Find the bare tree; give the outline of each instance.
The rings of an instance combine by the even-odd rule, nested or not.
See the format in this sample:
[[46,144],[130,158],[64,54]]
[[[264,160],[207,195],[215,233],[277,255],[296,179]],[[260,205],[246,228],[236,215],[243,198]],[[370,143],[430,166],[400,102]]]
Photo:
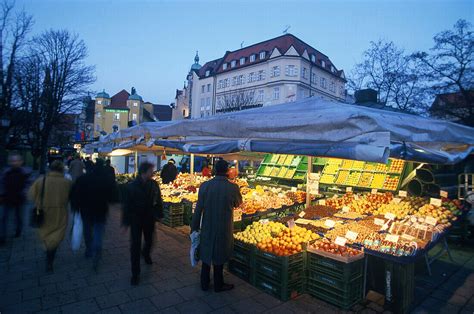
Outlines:
[[40,171],[44,171],[47,157],[47,149],[50,144],[51,134],[62,123],[65,113],[78,113],[82,106],[82,100],[87,93],[87,89],[94,81],[94,67],[86,65],[87,49],[83,41],[74,35],[64,30],[50,30],[33,39],[29,55],[23,60],[21,68],[17,76],[18,88],[23,110],[28,113],[26,122],[28,141],[31,146],[33,157],[40,160]]
[[245,90],[233,91],[225,93],[221,96],[217,96],[216,112],[221,113],[237,111],[254,108],[263,105],[259,103],[257,98],[255,94],[255,89]]
[[457,97],[453,97],[453,101],[432,109],[431,114],[438,117],[452,119],[464,124],[474,126],[474,35],[471,29],[471,24],[465,20],[460,19],[456,23],[453,29],[440,32],[434,36],[434,45],[429,52],[418,52],[412,55],[417,60],[424,66],[425,77],[431,84],[432,91],[437,94],[451,92],[458,93]]

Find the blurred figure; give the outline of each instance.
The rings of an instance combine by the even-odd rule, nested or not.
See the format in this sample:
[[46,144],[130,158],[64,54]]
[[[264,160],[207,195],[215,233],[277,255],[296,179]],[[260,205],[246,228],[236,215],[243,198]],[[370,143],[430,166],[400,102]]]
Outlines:
[[0,245],[5,244],[6,232],[9,213],[11,210],[15,210],[16,224],[16,230],[15,237],[20,237],[21,235],[23,223],[22,218],[22,209],[25,203],[26,197],[26,189],[29,183],[30,172],[22,167],[23,163],[22,157],[18,154],[15,153],[10,155],[8,159],[9,167],[5,169],[1,177],[0,182]]
[[96,164],[92,171],[88,172],[83,176],[79,178],[73,186],[71,195],[72,207],[80,211],[83,224],[83,232],[86,249],[85,258],[93,258],[94,269],[97,271],[101,256],[104,230],[109,206],[118,203],[118,195],[116,187],[115,179],[110,177],[102,159],[97,159]]
[[69,173],[71,177],[73,182],[75,182],[78,178],[84,174],[85,166],[81,159],[80,158],[79,154],[76,154],[74,159],[70,162],[69,169]]
[[105,171],[110,180],[112,180],[114,183],[116,179],[115,173],[115,169],[111,166],[111,160],[109,159],[108,158],[105,162]]
[[69,200],[69,195],[71,187],[71,181],[64,178],[64,165],[61,161],[57,160],[51,163],[49,172],[44,181],[44,191],[43,202],[41,202],[41,193],[43,185],[43,177],[38,178],[31,187],[29,193],[30,197],[38,208],[43,204],[42,208],[44,211],[44,221],[39,230],[39,234],[46,248],[47,266],[47,272],[53,272],[53,264],[58,246],[64,238],[67,226],[68,216],[68,211],[67,207]]
[[225,284],[223,278],[223,266],[228,260],[232,254],[233,250],[233,209],[242,203],[242,197],[238,186],[232,183],[227,179],[228,163],[223,160],[219,160],[215,165],[216,176],[212,179],[202,184],[200,188],[197,205],[192,220],[191,228],[192,232],[196,231],[200,231],[200,259],[202,260],[201,279],[201,288],[205,291],[209,290],[210,278],[210,268],[212,263],[214,272],[214,287],[215,293],[232,289],[234,286],[230,284]]
[[174,181],[178,175],[178,171],[176,166],[175,165],[175,161],[174,159],[170,159],[167,164],[163,167],[160,174],[163,184],[168,184]]
[[[127,230],[130,226],[131,242],[131,256],[132,272],[131,285],[138,285],[140,272],[140,254],[143,255],[144,259],[147,264],[152,264],[151,253],[154,228],[156,220],[163,218],[163,206],[160,188],[156,181],[152,179],[153,175],[154,165],[145,161],[139,166],[138,175],[135,180],[128,184],[127,188],[127,192],[122,223]],[[144,243],[143,250],[141,245],[142,237],[143,233]]]
[[212,175],[212,170],[208,164],[205,164],[202,170],[202,176],[207,177],[211,177]]
[[84,165],[85,163],[86,174],[87,172],[91,173],[93,171],[94,165],[93,161],[89,158],[91,157],[86,157],[85,160]]

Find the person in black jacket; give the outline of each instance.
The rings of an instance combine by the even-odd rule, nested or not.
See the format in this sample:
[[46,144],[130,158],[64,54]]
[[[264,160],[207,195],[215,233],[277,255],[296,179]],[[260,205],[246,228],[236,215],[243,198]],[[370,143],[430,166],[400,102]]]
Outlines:
[[108,158],[105,162],[105,168],[106,172],[110,179],[111,180],[114,182],[116,181],[115,171],[114,167],[111,166],[111,160],[109,159]]
[[[126,230],[130,227],[131,239],[131,258],[132,272],[131,285],[138,285],[140,272],[140,252],[143,256],[146,264],[152,264],[151,253],[153,234],[156,220],[163,218],[163,206],[160,188],[158,184],[152,179],[154,167],[151,163],[145,162],[139,165],[137,178],[128,184],[127,189],[126,198],[124,202],[123,224]],[[141,247],[142,233],[144,238],[144,243],[143,250]]]
[[94,168],[82,176],[78,178],[72,189],[71,196],[71,202],[73,210],[79,210],[83,221],[83,230],[86,249],[85,254],[86,258],[93,258],[94,268],[97,270],[101,255],[103,235],[109,206],[118,203],[118,194],[115,182],[110,177],[102,159],[98,159]]
[[177,178],[178,172],[174,159],[170,159],[167,164],[163,167],[160,174],[163,184],[168,184],[172,182]]

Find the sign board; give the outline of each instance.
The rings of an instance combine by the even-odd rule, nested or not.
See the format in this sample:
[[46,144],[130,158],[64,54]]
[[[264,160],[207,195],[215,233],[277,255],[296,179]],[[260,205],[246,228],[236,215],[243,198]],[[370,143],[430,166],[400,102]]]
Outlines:
[[437,219],[433,217],[429,216],[428,215],[425,219],[425,223],[430,224],[428,225],[436,226],[437,224]]
[[399,237],[401,236],[397,235],[388,234],[385,239],[387,241],[393,242],[396,243],[399,241]]
[[350,208],[347,206],[343,206],[342,208],[342,212],[346,213],[350,211]]
[[303,211],[302,211],[297,215],[301,218],[303,218],[305,216],[305,212]]
[[333,228],[336,224],[337,223],[333,220],[332,220],[329,219],[325,221],[325,226],[329,228]]
[[357,239],[358,233],[356,232],[354,232],[350,230],[346,233],[345,237],[350,240],[354,241]]
[[374,220],[374,224],[379,226],[383,226],[385,223],[386,222],[382,219],[376,218]]
[[335,241],[335,245],[336,244],[340,246],[345,246],[345,245],[347,241],[347,239],[343,237],[338,236]]
[[287,223],[287,224],[290,229],[294,227],[295,227],[295,223],[294,219],[290,219]]
[[399,204],[401,202],[401,198],[393,198],[392,201],[392,203],[397,204]]
[[352,190],[353,192],[352,187],[346,187],[346,192],[352,192]]
[[320,174],[318,173],[311,173],[308,175],[307,182],[307,190],[309,194],[315,195],[319,195],[319,186]]
[[448,198],[448,192],[443,190],[440,190],[440,197],[444,198]]
[[398,194],[400,197],[407,197],[407,191],[404,191],[400,190]]
[[392,220],[394,220],[396,217],[396,215],[392,213],[386,213],[384,217],[387,219]]
[[377,194],[378,190],[376,189],[372,189],[371,192],[373,194]]
[[442,204],[442,203],[441,199],[434,198],[430,198],[430,204],[436,206],[441,206]]
[[326,205],[326,200],[322,199],[318,201],[319,205]]
[[297,192],[297,188],[295,187],[291,187],[291,192]]

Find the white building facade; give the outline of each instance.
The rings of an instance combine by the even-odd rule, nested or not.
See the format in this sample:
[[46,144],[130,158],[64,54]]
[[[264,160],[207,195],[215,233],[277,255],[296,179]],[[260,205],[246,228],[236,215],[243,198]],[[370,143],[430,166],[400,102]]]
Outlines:
[[231,52],[227,51],[223,58],[211,61],[191,72],[192,88],[192,102],[190,106],[191,118],[201,118],[225,112],[241,110],[254,107],[274,105],[310,97],[324,97],[324,98],[344,101],[346,96],[344,72],[333,65],[329,58],[291,34],[287,34],[282,36],[260,43]]

